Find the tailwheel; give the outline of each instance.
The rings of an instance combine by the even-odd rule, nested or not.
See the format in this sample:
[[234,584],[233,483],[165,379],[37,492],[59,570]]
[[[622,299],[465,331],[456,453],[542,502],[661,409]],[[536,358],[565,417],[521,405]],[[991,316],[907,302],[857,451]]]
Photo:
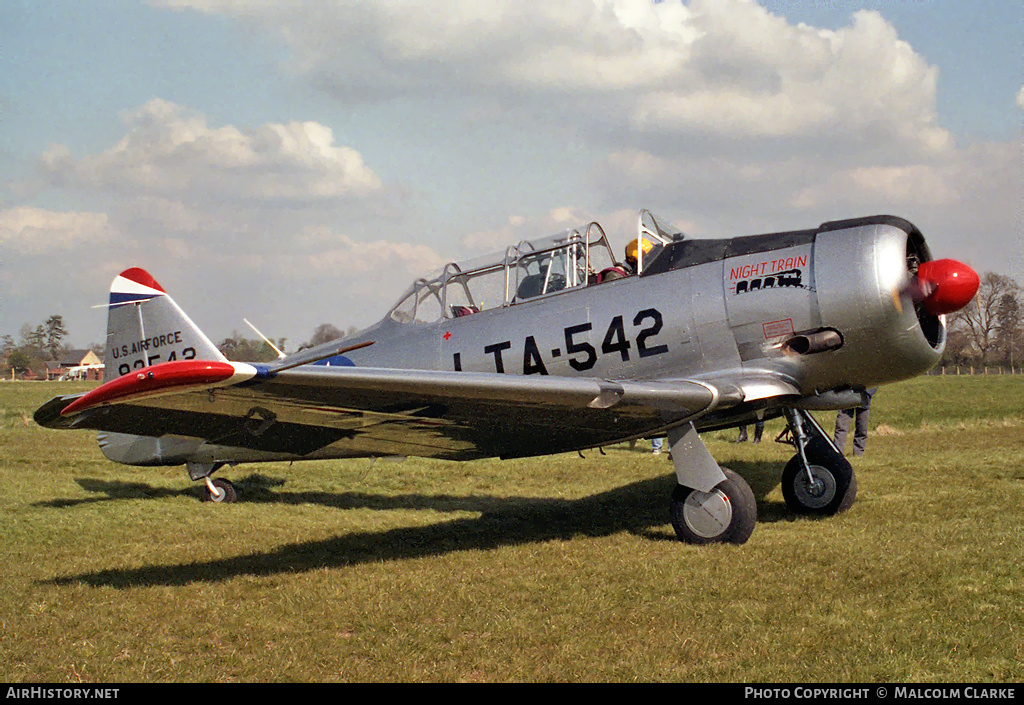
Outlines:
[[848,510],[855,501],[857,490],[856,478],[850,463],[840,456],[836,458],[808,460],[806,471],[798,454],[790,460],[783,472],[781,481],[783,497],[789,510],[797,514],[823,516],[829,516]]
[[228,503],[233,503],[237,501],[237,491],[234,485],[229,481],[222,478],[214,479],[205,477],[206,485],[203,489],[201,498],[203,502]]
[[748,540],[754,529],[757,516],[756,501],[748,484],[736,473],[726,468],[721,468],[726,478],[710,492],[704,492],[678,484],[673,492],[670,508],[671,522],[680,541],[696,544],[723,543],[743,544]]

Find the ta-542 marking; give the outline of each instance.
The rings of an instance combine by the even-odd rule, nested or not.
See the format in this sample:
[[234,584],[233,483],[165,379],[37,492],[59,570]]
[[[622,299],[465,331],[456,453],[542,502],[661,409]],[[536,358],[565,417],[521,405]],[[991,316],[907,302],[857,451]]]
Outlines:
[[[662,313],[657,309],[649,308],[635,314],[632,319],[634,337],[632,341],[627,335],[622,316],[615,316],[609,324],[599,348],[587,340],[587,334],[593,330],[593,323],[587,322],[565,327],[562,331],[564,342],[564,354],[570,367],[578,372],[584,372],[593,368],[601,355],[616,355],[621,362],[629,362],[630,352],[635,342],[637,354],[641,359],[666,353],[670,350],[667,343],[658,343],[654,340],[664,326]],[[534,335],[527,335],[521,347],[522,353],[521,375],[538,374],[549,375],[546,365],[563,357],[563,348],[557,347],[551,348],[547,364]],[[490,357],[495,373],[506,373],[506,361],[516,355],[511,339],[483,346],[482,354]],[[462,351],[452,354],[453,371],[462,371]]]

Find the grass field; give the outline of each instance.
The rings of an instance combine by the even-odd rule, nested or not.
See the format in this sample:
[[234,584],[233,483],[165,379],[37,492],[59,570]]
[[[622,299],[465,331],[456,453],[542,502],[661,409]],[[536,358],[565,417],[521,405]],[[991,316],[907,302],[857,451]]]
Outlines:
[[782,428],[772,421],[761,445],[731,443],[736,430],[707,434],[706,443],[718,460],[746,477],[759,501],[759,525],[746,546],[693,547],[676,542],[666,512],[674,477],[669,460],[626,447],[528,460],[452,463],[410,459],[404,463],[359,461],[250,465],[221,471],[239,486],[243,502],[229,506],[202,504],[182,468],[132,468],[107,462],[89,433],[47,431],[30,422],[33,409],[49,397],[77,388],[67,383],[0,383],[0,526],[3,560],[0,605],[0,681],[709,681],[746,682],[1021,682],[1024,668],[1024,377],[924,378],[881,389],[875,399],[868,453],[854,460],[859,486],[858,501],[850,512],[827,520],[795,519],[786,513],[777,479],[792,448],[769,442]]

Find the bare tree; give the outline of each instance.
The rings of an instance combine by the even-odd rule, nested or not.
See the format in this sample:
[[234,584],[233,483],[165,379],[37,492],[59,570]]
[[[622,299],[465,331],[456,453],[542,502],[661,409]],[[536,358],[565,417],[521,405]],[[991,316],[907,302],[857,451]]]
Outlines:
[[1021,287],[1012,278],[991,272],[983,274],[977,295],[971,303],[952,317],[954,324],[962,328],[969,337],[983,364],[987,364],[992,354],[1000,348],[1000,322],[999,313],[1001,300],[1004,295],[1009,295],[1016,300]]
[[[232,336],[225,339],[216,346],[228,359],[235,361],[256,362],[269,362],[277,358],[277,354],[269,344],[259,339],[248,339],[243,337],[236,331],[232,331]],[[284,338],[279,341],[279,347],[283,346]]]
[[43,325],[39,325],[34,329],[28,324],[24,324],[21,328],[20,332],[21,342],[21,348],[28,354],[42,358],[45,352],[46,333]]
[[343,337],[343,333],[336,327],[331,324],[320,324],[315,330],[311,339],[300,346],[300,350],[307,348],[312,347]]
[[970,337],[962,330],[955,329],[949,331],[942,359],[940,364],[943,366],[956,366],[969,364],[974,357],[972,345]]
[[1006,292],[1000,298],[997,310],[999,346],[1003,354],[1004,360],[1012,367],[1020,358],[1015,353],[1020,344],[1022,337],[1022,320],[1019,289],[1017,292]]

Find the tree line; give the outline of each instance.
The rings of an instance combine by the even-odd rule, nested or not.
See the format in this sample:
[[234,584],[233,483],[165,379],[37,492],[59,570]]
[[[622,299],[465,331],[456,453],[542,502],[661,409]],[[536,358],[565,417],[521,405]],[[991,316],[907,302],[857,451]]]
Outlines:
[[61,315],[55,314],[50,316],[43,322],[34,327],[29,324],[24,324],[21,329],[17,341],[11,333],[0,336],[0,358],[5,379],[9,379],[12,373],[23,374],[32,371],[41,378],[45,378],[46,362],[53,361],[60,361],[70,348],[65,344],[67,332]]
[[[231,335],[217,344],[218,349],[230,360],[242,362],[270,362],[278,357],[277,351],[286,352],[286,338],[280,338],[275,341],[268,341],[261,339],[250,339],[240,335],[237,331],[233,331]],[[321,324],[316,327],[311,338],[300,344],[297,350],[302,350],[350,335],[358,331],[358,327],[350,326],[345,333],[332,324]]]
[[949,317],[946,349],[940,364],[944,366],[966,365],[983,366],[989,365],[1015,367],[1024,364],[1024,297],[1020,284],[1010,277],[991,272],[982,275],[978,293],[968,306]]
[[[73,348],[66,344],[67,331],[61,315],[55,314],[34,327],[27,323],[22,326],[17,338],[10,334],[0,335],[0,378],[24,377],[46,378],[47,363],[62,362]],[[276,348],[286,353],[286,338],[279,338],[271,344],[263,339],[245,337],[233,330],[231,335],[216,343],[217,348],[230,360],[245,362],[268,362],[278,358]],[[320,324],[314,331],[313,335],[298,346],[300,350],[327,342],[356,332],[357,328],[353,326],[344,333],[332,324]],[[102,360],[104,356],[103,344],[92,343],[88,347]]]

